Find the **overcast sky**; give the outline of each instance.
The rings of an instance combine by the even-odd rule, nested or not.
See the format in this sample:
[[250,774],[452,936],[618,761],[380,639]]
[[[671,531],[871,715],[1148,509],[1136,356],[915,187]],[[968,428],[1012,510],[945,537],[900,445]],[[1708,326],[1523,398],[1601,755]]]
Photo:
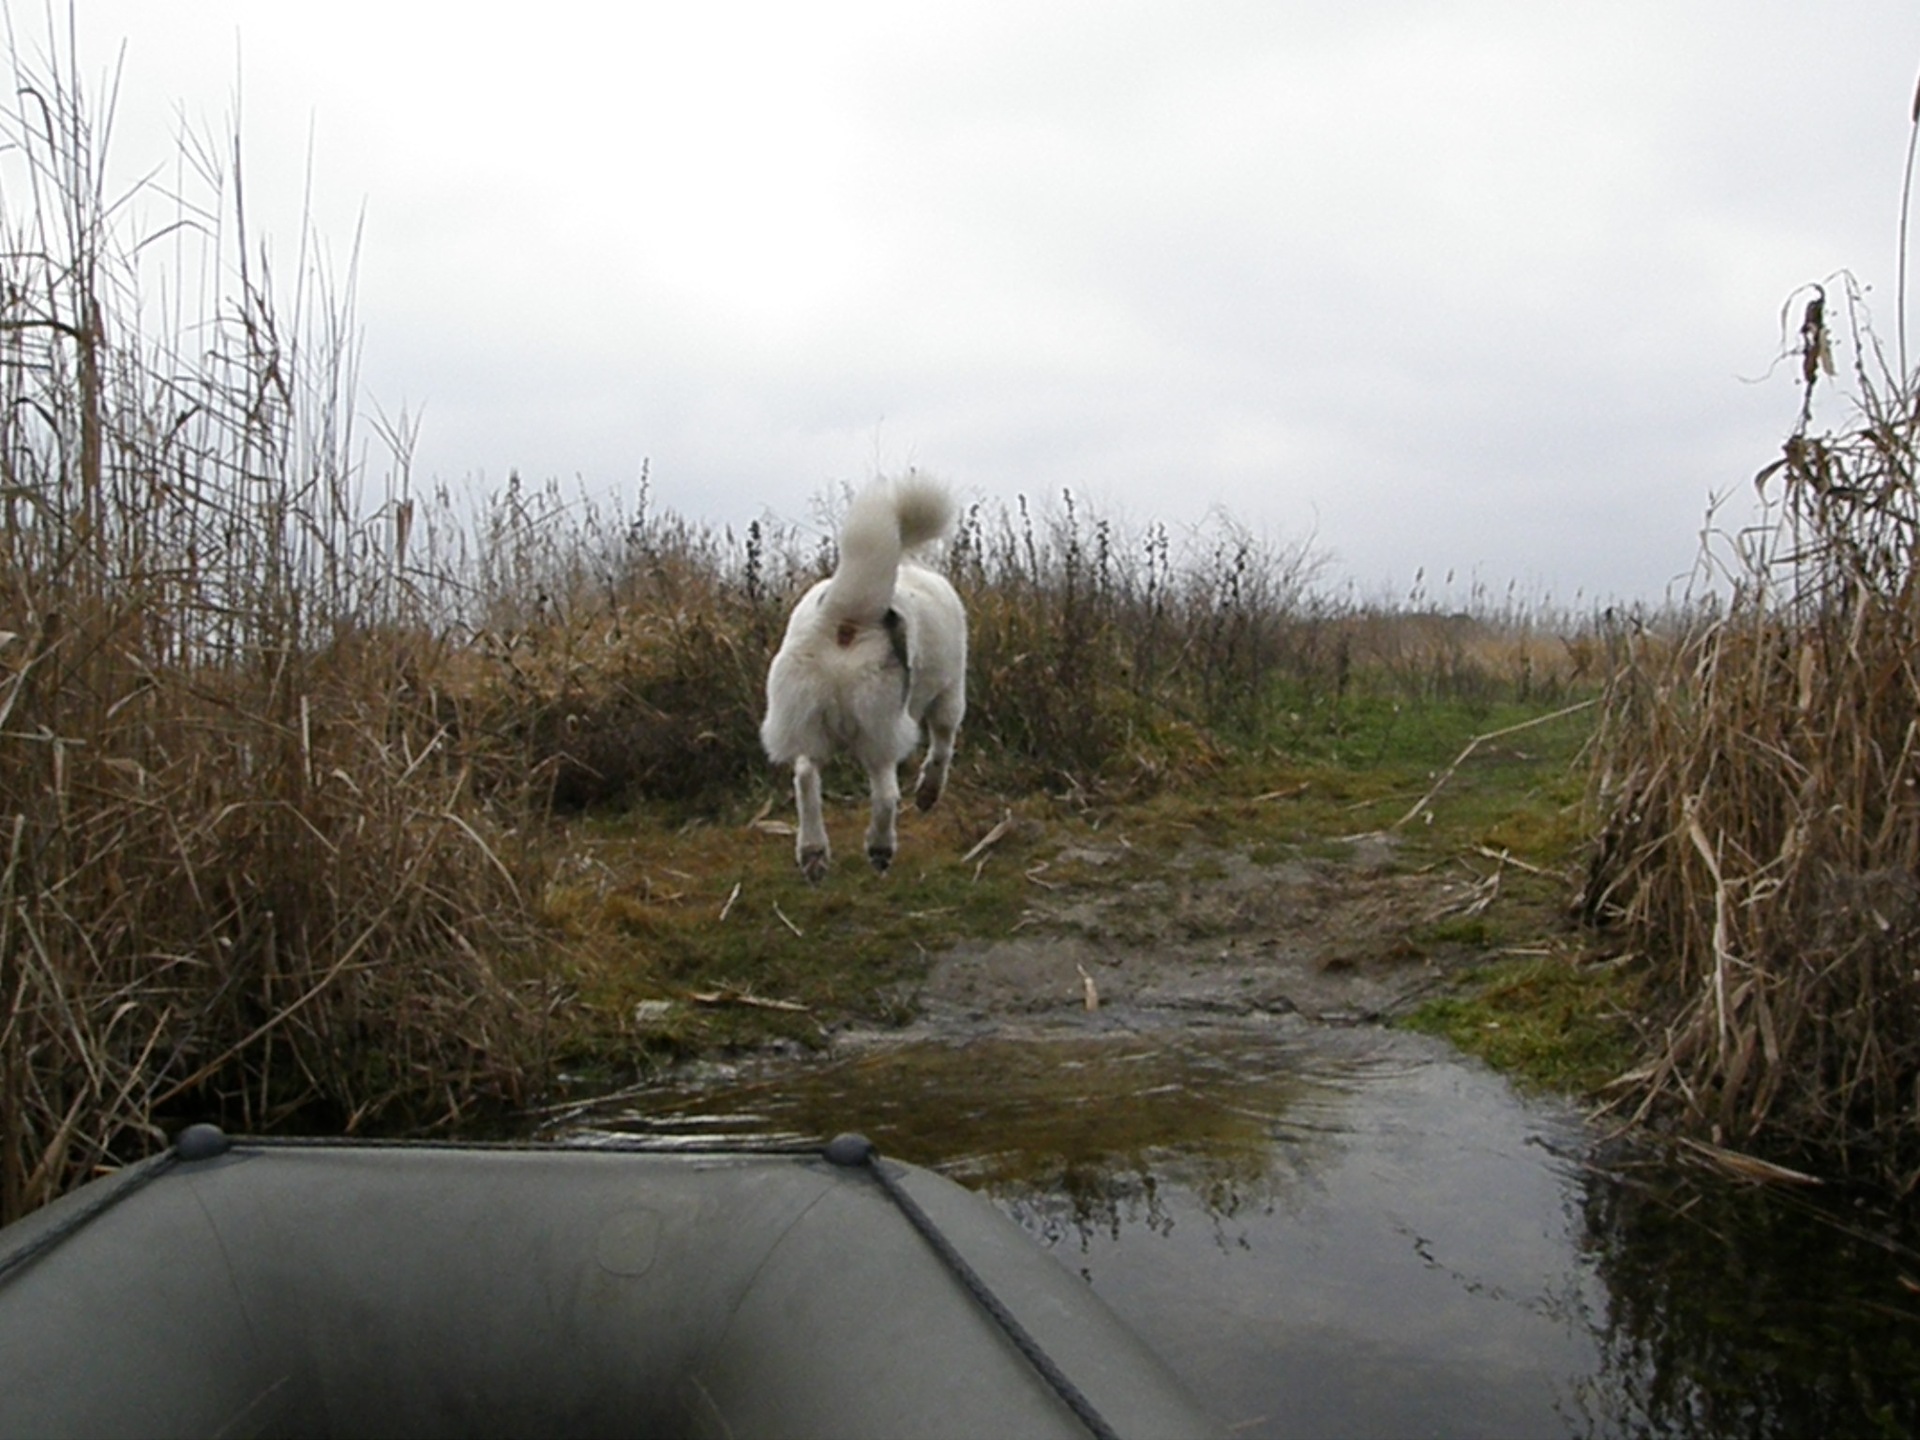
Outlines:
[[[1507,582],[1557,599],[1658,597],[1690,568],[1709,495],[1744,495],[1785,434],[1796,405],[1791,367],[1776,368],[1781,310],[1798,287],[1850,267],[1892,342],[1900,181],[1920,47],[1920,7],[1891,0],[1256,0],[1252,3],[817,3],[524,4],[79,0],[83,73],[102,74],[126,42],[114,158],[131,175],[166,158],[177,114],[222,132],[239,113],[253,221],[293,254],[311,142],[314,223],[342,263],[365,216],[357,289],[366,403],[419,416],[415,481],[579,477],[595,492],[633,487],[646,460],[658,503],[733,525],[766,511],[801,520],[825,486],[914,463],[985,499],[1076,493],[1119,519],[1192,521],[1216,506],[1282,541],[1310,537],[1365,591]],[[39,0],[10,0],[16,30],[40,33]]]

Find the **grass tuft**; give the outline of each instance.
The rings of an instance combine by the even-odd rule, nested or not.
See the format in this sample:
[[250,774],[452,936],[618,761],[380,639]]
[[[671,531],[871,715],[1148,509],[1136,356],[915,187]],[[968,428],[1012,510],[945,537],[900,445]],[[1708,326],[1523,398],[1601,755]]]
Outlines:
[[1401,1022],[1406,1028],[1444,1037],[1462,1049],[1538,1088],[1576,1096],[1598,1096],[1633,1065],[1640,1035],[1635,1020],[1638,978],[1632,968],[1554,956],[1509,959],[1492,963],[1462,976],[1460,992],[1427,1002]]

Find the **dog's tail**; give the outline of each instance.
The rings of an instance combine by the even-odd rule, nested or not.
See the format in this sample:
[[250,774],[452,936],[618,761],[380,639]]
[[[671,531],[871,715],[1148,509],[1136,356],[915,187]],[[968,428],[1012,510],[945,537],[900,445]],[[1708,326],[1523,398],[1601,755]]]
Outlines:
[[892,602],[899,563],[904,553],[944,537],[953,524],[956,507],[946,487],[929,477],[911,472],[898,480],[876,482],[854,498],[841,530],[839,563],[824,599],[827,610],[838,619],[863,624],[879,624]]

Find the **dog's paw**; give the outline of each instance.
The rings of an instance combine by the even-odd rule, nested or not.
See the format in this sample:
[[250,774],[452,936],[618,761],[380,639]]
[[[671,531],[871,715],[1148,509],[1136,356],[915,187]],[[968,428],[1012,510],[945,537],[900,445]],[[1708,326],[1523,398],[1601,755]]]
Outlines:
[[799,852],[798,863],[805,879],[812,884],[818,884],[823,881],[828,871],[829,853],[825,847],[812,847]]
[[869,860],[876,873],[883,874],[887,873],[894,857],[894,850],[886,848],[870,847],[867,852]]

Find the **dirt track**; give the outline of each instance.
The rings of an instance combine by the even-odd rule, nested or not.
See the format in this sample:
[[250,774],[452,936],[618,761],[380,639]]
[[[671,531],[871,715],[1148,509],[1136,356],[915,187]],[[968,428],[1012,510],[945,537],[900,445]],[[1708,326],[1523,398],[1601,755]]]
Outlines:
[[[1326,1024],[1358,1024],[1391,1016],[1439,987],[1461,956],[1412,942],[1409,932],[1472,901],[1472,881],[1396,867],[1396,845],[1389,837],[1367,836],[1320,856],[1260,866],[1241,853],[1206,849],[1184,851],[1155,878],[1050,892],[1036,881],[1035,897],[1016,932],[1002,939],[967,941],[940,956],[913,996],[922,1015],[913,1030],[951,1035],[1065,1024],[1127,1024],[1184,1014],[1226,1018],[1293,1013]],[[1055,869],[1120,867],[1125,851],[1117,847],[1074,849],[1055,858]],[[1088,982],[1098,998],[1098,1011],[1088,1013]]]

